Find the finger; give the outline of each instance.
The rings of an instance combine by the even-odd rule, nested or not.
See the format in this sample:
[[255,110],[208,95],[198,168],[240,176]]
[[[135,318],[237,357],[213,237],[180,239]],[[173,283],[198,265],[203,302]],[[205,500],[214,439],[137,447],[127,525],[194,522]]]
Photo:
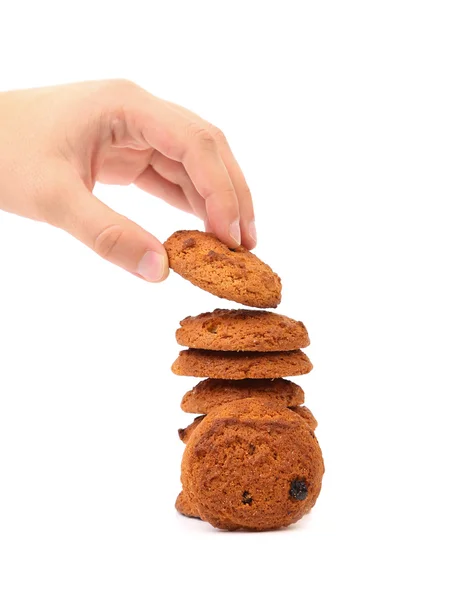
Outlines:
[[[65,187],[61,187],[57,197],[48,199],[49,209],[49,217],[47,221],[65,230],[92,249],[103,258],[150,282],[158,282],[164,280],[168,275],[168,258],[165,249],[157,239],[138,225],[109,208],[94,196],[84,185],[81,181],[76,179],[73,183],[67,179]],[[58,212],[52,211],[52,204],[59,207]]]
[[219,148],[220,154],[233,184],[238,200],[240,216],[241,237],[243,245],[250,250],[255,247],[257,240],[254,211],[251,192],[250,191],[243,173],[235,157],[223,132],[194,113],[185,108],[173,103],[168,103],[172,106],[179,112],[186,114],[194,119],[209,131],[216,141]]
[[151,157],[151,165],[154,170],[165,179],[179,186],[183,192],[193,210],[194,214],[204,221],[207,217],[205,201],[203,197],[197,192],[185,169],[181,163],[172,160],[157,152]]
[[197,191],[205,200],[206,215],[212,230],[218,237],[230,247],[238,247],[241,242],[240,217],[238,202],[234,188],[224,164],[219,155],[214,154],[214,161],[207,160],[213,152],[212,148],[204,145],[211,139],[204,136],[207,134],[195,134],[201,137],[201,141],[191,145],[183,160],[184,165]]
[[150,194],[164,200],[169,204],[183,211],[194,214],[194,210],[189,202],[180,186],[173,183],[159,175],[150,165],[137,178],[134,183],[137,187]]
[[218,237],[232,248],[238,246],[241,240],[238,199],[232,182],[213,136],[190,117],[179,112],[165,102],[156,98],[133,85],[121,98],[123,114],[129,133],[137,143],[142,140],[150,147],[156,149],[169,158],[182,163],[197,191],[205,200],[207,215],[212,228]]
[[220,130],[216,130],[213,134],[219,146],[221,156],[223,160],[234,186],[237,195],[239,207],[240,217],[241,239],[244,246],[248,249],[254,248],[257,242],[254,211],[251,193],[241,169],[233,154],[229,145],[225,137]]

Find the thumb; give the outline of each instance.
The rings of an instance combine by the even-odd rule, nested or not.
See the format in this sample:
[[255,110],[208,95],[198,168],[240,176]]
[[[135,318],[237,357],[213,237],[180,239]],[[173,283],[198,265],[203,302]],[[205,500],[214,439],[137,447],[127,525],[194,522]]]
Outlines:
[[103,258],[150,282],[161,282],[168,276],[168,257],[165,249],[161,243],[152,235],[135,223],[114,211],[104,204],[85,187],[82,181],[77,181],[73,187],[66,186],[67,204],[68,210],[59,210],[60,218],[54,224],[65,230],[92,249]]

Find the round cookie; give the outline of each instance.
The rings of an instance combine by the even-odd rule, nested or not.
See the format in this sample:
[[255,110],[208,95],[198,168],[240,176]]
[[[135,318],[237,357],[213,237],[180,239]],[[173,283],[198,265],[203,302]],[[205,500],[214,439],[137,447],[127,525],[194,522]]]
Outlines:
[[198,231],[177,231],[164,243],[169,259],[169,264],[172,269],[195,285],[219,297],[234,301],[249,306],[264,308],[275,308],[281,302],[281,284],[279,276],[274,273],[271,268],[242,246],[232,250],[219,240],[215,235]]
[[173,374],[179,375],[221,379],[255,379],[280,378],[290,376],[296,376],[308,373],[312,368],[312,364],[306,355],[300,350],[284,352],[228,352],[190,349],[181,351],[178,357],[172,365]]
[[274,401],[279,407],[298,406],[304,403],[304,392],[299,386],[292,382],[284,379],[255,379],[233,380],[207,379],[200,382],[190,391],[185,394],[181,402],[181,409],[186,413],[206,414],[218,406],[232,401],[249,397],[254,398],[265,398]]
[[267,530],[289,525],[297,521],[313,507],[320,492],[324,466],[320,448],[312,431],[301,417],[289,409],[278,409],[268,401],[248,399],[236,401],[221,407],[208,415],[195,431],[188,443],[184,452],[181,477],[186,496],[190,504],[202,519],[219,528],[226,529]]
[[201,314],[195,317],[188,317],[180,323],[181,327],[176,331],[176,339],[179,344],[190,348],[225,351],[287,351],[307,347],[310,342],[307,331],[303,323],[279,314],[265,311],[241,309],[235,310],[218,309],[214,311]]

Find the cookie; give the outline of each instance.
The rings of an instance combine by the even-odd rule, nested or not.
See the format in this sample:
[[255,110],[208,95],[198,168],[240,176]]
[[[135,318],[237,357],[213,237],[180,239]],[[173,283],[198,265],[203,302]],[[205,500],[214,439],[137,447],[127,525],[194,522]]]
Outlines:
[[233,250],[229,248],[214,235],[198,231],[176,231],[164,244],[168,255],[170,267],[180,275],[195,285],[219,297],[234,301],[249,306],[261,308],[276,308],[281,300],[281,284],[279,276],[274,273],[271,268],[250,252],[241,246]]
[[217,309],[212,312],[204,313],[194,317],[187,317],[180,323],[181,327],[176,331],[176,337],[178,344],[196,349],[201,349],[225,351],[287,351],[307,347],[310,342],[307,331],[303,323],[279,314],[265,311],[241,309],[235,310]]
[[206,414],[218,406],[232,401],[249,397],[256,398],[264,398],[272,400],[280,407],[298,406],[304,403],[304,392],[299,386],[290,381],[282,379],[256,379],[234,380],[207,379],[200,382],[190,391],[185,394],[181,403],[181,409],[185,412],[189,413]]
[[190,349],[181,351],[178,357],[172,366],[172,372],[178,375],[201,377],[219,379],[255,379],[280,378],[290,376],[295,376],[308,373],[312,368],[312,364],[306,355],[300,350],[284,352],[227,352]]
[[267,530],[287,526],[297,521],[313,507],[320,492],[324,466],[319,445],[312,431],[303,418],[288,408],[279,409],[271,402],[245,398],[220,407],[205,418],[196,429],[186,445],[183,457],[181,478],[185,495],[189,505],[200,518],[221,529]]

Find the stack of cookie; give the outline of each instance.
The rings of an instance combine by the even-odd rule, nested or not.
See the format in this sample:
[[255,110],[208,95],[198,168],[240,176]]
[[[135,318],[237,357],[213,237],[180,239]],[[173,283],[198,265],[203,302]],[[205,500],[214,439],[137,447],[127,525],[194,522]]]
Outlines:
[[[311,363],[301,349],[309,345],[309,338],[303,323],[266,310],[220,310],[184,319],[176,335],[178,343],[189,348],[182,351],[172,367],[174,374],[206,378],[184,396],[181,406],[184,411],[200,415],[186,428],[178,431],[186,447],[183,458],[181,480],[184,487],[175,504],[178,511],[187,516],[197,517],[223,529],[265,530],[291,525],[311,509],[319,495],[324,468],[321,452],[313,431],[317,424],[311,412],[303,406],[304,392],[299,386],[283,378],[305,374],[312,369]],[[212,235],[196,231],[180,231],[172,235],[166,243],[171,268],[196,285],[218,296],[260,308],[275,308],[282,298],[280,279],[268,266],[242,247],[232,251]]]

